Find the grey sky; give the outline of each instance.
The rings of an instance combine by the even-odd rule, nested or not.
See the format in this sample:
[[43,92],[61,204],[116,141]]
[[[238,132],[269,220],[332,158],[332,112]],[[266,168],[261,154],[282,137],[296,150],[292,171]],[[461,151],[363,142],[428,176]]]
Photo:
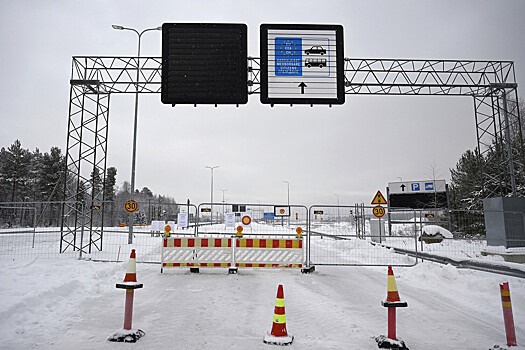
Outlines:
[[[227,202],[287,202],[287,186],[283,181],[289,181],[291,202],[299,204],[335,203],[338,194],[341,204],[369,203],[378,189],[383,191],[390,181],[430,179],[434,170],[437,178],[449,179],[449,172],[464,151],[476,147],[473,101],[468,97],[347,96],[345,105],[329,108],[325,106],[277,106],[273,108],[259,103],[259,95],[251,95],[248,104],[237,108],[230,106],[179,106],[173,107],[161,104],[160,95],[140,96],[136,188],[147,186],[154,192],[169,195],[182,202],[189,198],[194,202],[209,201],[211,171],[204,166],[220,166],[214,173],[215,201],[221,201],[223,188]],[[0,146],[7,147],[19,138],[25,148],[48,151],[51,146],[59,146],[65,153],[72,56],[136,56],[137,38],[134,33],[113,30],[110,25],[118,24],[142,30],[169,22],[209,22],[246,23],[248,27],[248,55],[259,57],[259,24],[266,23],[340,24],[344,26],[345,58],[393,58],[514,60],[520,96],[525,97],[525,1],[472,1],[450,0],[428,1],[311,1],[248,1],[244,0],[216,1],[120,1],[2,0],[0,4],[0,99]],[[115,95],[111,100],[108,148],[108,166],[118,167],[118,185],[130,179],[134,95]],[[161,32],[148,32],[142,36],[142,55],[161,57]]]

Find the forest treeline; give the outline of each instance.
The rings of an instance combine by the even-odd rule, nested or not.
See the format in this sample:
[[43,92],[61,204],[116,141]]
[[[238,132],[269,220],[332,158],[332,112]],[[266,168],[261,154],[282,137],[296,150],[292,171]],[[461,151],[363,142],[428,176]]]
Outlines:
[[[47,152],[41,152],[38,148],[32,151],[23,147],[21,141],[17,139],[9,147],[0,149],[0,202],[41,202],[60,201],[64,200],[65,168],[65,156],[60,148],[54,146]],[[104,192],[106,201],[124,202],[130,198],[130,182],[124,181],[120,187],[116,185],[117,168],[108,166],[104,180],[102,174],[91,173],[91,184],[80,184],[80,187],[90,185]],[[142,201],[169,203],[176,203],[173,198],[154,193],[147,187],[135,190],[135,200]]]
[[[9,147],[0,149],[0,202],[29,202],[60,201],[64,199],[65,165],[65,156],[60,148],[54,146],[47,152],[42,153],[38,148],[33,151],[23,148],[21,140],[15,140]],[[483,209],[483,200],[488,194],[506,196],[511,194],[509,173],[507,168],[508,148],[499,146],[495,143],[481,154],[477,149],[467,151],[460,157],[454,169],[450,169],[450,195],[453,209]],[[106,172],[105,181],[103,174],[91,173],[91,184],[80,183],[80,186],[92,187],[99,191],[104,191],[105,201],[118,202],[124,202],[130,198],[130,183],[125,181],[119,188],[116,183],[117,169],[113,167],[109,167]],[[525,196],[525,150],[519,147],[520,142],[515,142],[513,149],[515,179],[518,196]],[[144,187],[140,190],[136,189],[134,198],[138,201],[153,203],[176,204],[174,199],[167,196],[155,195],[148,187]],[[518,105],[520,123],[514,123],[510,131],[512,140],[521,140],[525,135],[525,104],[523,99]],[[88,203],[90,198],[85,198]]]

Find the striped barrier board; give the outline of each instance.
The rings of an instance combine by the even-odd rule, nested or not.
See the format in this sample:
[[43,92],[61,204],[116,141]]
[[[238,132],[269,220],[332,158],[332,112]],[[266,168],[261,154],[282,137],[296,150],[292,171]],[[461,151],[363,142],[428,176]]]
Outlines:
[[241,238],[236,240],[235,255],[235,262],[237,267],[245,267],[256,268],[260,267],[267,268],[302,268],[303,256],[303,241],[299,239],[261,239]]
[[163,237],[163,244],[161,258],[161,273],[164,267],[188,267],[192,268],[205,267],[220,267],[227,268],[231,267],[252,268],[303,268],[303,243],[301,239],[276,239],[266,238],[262,239],[250,238],[234,238],[236,243],[232,247],[232,238],[173,237]]
[[165,237],[163,240],[163,247],[161,257],[162,268],[161,266],[161,273],[164,267],[231,267],[232,255],[231,238],[227,238],[175,237]]

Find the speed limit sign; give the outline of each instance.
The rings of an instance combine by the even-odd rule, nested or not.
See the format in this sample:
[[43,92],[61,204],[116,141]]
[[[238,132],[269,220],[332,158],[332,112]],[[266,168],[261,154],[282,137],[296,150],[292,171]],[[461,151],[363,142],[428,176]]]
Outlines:
[[373,208],[373,214],[378,218],[380,218],[384,216],[385,214],[385,210],[382,206],[378,205]]
[[135,212],[138,208],[138,203],[134,200],[127,200],[125,204],[125,210],[130,213]]

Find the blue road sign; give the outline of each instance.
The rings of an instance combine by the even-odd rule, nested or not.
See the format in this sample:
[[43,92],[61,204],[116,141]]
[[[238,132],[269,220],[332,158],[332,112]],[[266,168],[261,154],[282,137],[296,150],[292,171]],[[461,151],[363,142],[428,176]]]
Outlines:
[[411,186],[411,188],[413,192],[420,191],[420,184],[418,183],[412,183]]
[[275,37],[275,76],[302,76],[302,38],[295,38]]
[[263,217],[264,220],[267,221],[273,221],[275,217],[273,212],[264,212]]
[[432,182],[425,182],[425,191],[433,191],[434,189],[434,183]]

